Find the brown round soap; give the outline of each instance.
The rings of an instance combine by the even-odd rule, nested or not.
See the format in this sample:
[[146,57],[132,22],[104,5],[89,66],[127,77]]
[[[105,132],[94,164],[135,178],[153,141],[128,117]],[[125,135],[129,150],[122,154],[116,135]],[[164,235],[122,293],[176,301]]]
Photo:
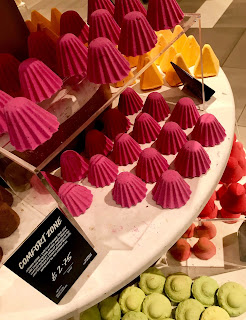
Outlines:
[[6,203],[2,202],[1,204],[0,202],[0,238],[5,238],[9,236],[16,230],[20,223],[20,219],[17,213]]
[[0,187],[0,202],[6,202],[10,207],[13,203],[13,197],[11,193],[1,186]]
[[13,162],[12,163],[8,165],[4,173],[5,177],[5,179],[14,190],[18,192],[22,192],[27,190],[31,187],[30,182],[30,180],[33,174],[24,168]]

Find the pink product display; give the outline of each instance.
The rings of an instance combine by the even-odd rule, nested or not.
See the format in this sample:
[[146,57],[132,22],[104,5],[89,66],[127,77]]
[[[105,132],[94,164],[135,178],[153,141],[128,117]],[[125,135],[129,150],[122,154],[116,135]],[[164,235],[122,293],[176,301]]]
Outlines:
[[86,155],[90,158],[95,155],[97,154],[101,154],[106,156],[112,151],[113,147],[113,142],[106,136],[101,132],[95,129],[89,131],[86,135],[85,140],[85,151]]
[[109,109],[104,112],[103,116],[104,130],[105,134],[111,139],[115,139],[115,138],[119,133],[123,133],[127,131],[130,127],[130,122],[119,110],[115,109]]
[[141,152],[141,149],[138,143],[129,135],[125,133],[121,133],[117,135],[115,139],[114,146],[112,154],[115,164],[116,163],[120,165],[126,165],[130,164],[134,162],[138,159]]
[[182,236],[182,238],[192,238],[194,235],[195,225],[193,222],[192,224]]
[[112,193],[113,198],[117,204],[121,205],[123,207],[128,207],[128,208],[135,205],[140,202],[145,198],[147,191],[147,189],[145,183],[140,179],[133,174],[129,172],[122,172],[117,176]]
[[89,166],[88,177],[88,181],[94,186],[98,187],[102,187],[107,186],[114,182],[118,173],[118,168],[116,164],[106,157],[100,154],[97,154],[92,157],[91,157]]
[[21,63],[19,67],[19,75],[21,86],[22,91],[25,97],[37,103],[49,98],[59,90],[60,90],[63,84],[62,80],[49,68],[41,61],[34,58],[29,58]]
[[115,0],[115,6],[114,17],[119,26],[121,26],[123,21],[124,16],[129,13],[133,11],[138,11],[142,13],[145,17],[147,15],[147,11],[146,10],[140,1],[141,0]]
[[179,6],[176,0],[149,0],[147,16],[147,18],[149,22],[153,29],[157,31],[161,30],[170,29],[174,28],[184,18],[184,14],[180,7]]
[[69,211],[75,217],[85,213],[85,212],[91,205],[93,198],[91,191],[86,188],[86,187],[74,184],[75,183],[67,182],[69,183],[65,183],[60,187],[58,195]]
[[172,113],[171,114],[170,121],[173,121],[179,124],[182,129],[192,128],[196,123],[200,116],[195,104],[191,98],[185,97],[186,98],[181,98],[177,103]]
[[5,116],[11,143],[17,151],[35,150],[38,146],[49,140],[56,131],[58,131],[59,123],[56,117],[50,113],[43,109],[33,102],[25,98],[19,97],[11,100],[6,104],[4,108]]
[[117,45],[119,40],[120,30],[120,28],[112,16],[107,10],[103,9],[101,9],[94,11],[91,15],[90,19],[89,38],[89,43],[94,39],[100,37],[104,37],[109,39],[113,44]]
[[150,182],[152,183],[157,181],[162,174],[162,173],[168,169],[168,165],[167,161],[156,149],[152,148],[146,148],[141,152],[136,168],[136,175],[146,182]]
[[135,11],[129,13],[124,17],[121,30],[119,42],[119,51],[126,56],[130,56],[134,57],[149,52],[153,48],[154,48],[157,42],[157,35],[151,27],[145,16],[140,12]]
[[216,145],[221,143],[225,139],[226,135],[225,130],[214,115],[207,113],[208,114],[203,114],[198,120],[193,130],[191,135],[193,140],[200,142],[202,146],[208,147],[212,147]]
[[211,161],[207,153],[204,149],[199,142],[191,140],[193,141],[190,141],[186,142],[179,152],[176,158],[175,159],[175,167],[178,172],[184,177],[198,177],[204,174],[208,171],[210,167]]
[[179,208],[185,205],[189,199],[191,194],[191,190],[190,187],[184,180],[177,171],[172,170],[168,170],[161,174],[161,175],[152,191],[153,197],[157,204],[164,208],[174,209],[175,208]]
[[70,33],[67,33],[58,40],[57,45],[57,55],[58,71],[62,78],[77,76],[86,77],[87,67],[88,50],[86,47],[76,36]]
[[80,38],[80,40],[84,43],[88,42],[89,31],[89,27],[76,11],[70,10],[65,12],[61,15],[60,24],[60,34],[61,36],[68,33],[71,33]]
[[167,122],[163,127],[157,139],[156,143],[156,147],[158,151],[162,154],[170,155],[171,154],[176,154],[182,147],[187,141],[187,137],[185,133],[176,122]]
[[66,181],[71,182],[76,182],[86,177],[88,170],[88,164],[81,155],[80,155],[76,152],[72,150],[68,150],[64,152],[63,152],[60,158],[61,174],[62,178]]
[[148,113],[158,122],[162,121],[170,114],[170,110],[168,105],[167,103],[161,94],[157,92],[153,92],[149,94],[146,100],[143,108],[143,112]]
[[112,42],[106,38],[100,37],[91,41],[89,45],[88,52],[88,57],[87,76],[90,82],[101,84],[114,83],[118,82],[127,77],[130,71],[130,64],[116,48]]
[[223,209],[232,213],[236,213],[236,214],[240,213],[242,214],[246,212],[246,190],[244,186],[238,183],[232,183],[222,197],[220,201],[220,203]]
[[191,247],[189,243],[184,239],[179,239],[174,246],[171,247],[169,251],[173,258],[178,261],[185,261],[189,259],[191,255]]
[[143,108],[143,102],[141,98],[132,88],[128,87],[121,93],[119,100],[118,108],[120,112],[121,112],[125,115],[131,115],[136,113]]
[[228,184],[238,182],[244,175],[243,169],[241,167],[237,158],[230,156],[227,164],[223,174],[221,178],[221,182]]
[[161,129],[161,128],[157,121],[152,118],[149,114],[145,113],[141,113],[136,117],[133,129],[132,136],[137,142],[142,144],[147,143],[148,143],[155,140],[159,134]]
[[88,11],[87,20],[90,25],[90,17],[92,13],[93,12],[100,9],[106,9],[113,17],[114,13],[114,10],[115,8],[113,4],[110,0],[88,0]]
[[20,84],[19,79],[18,70],[20,63],[15,57],[10,54],[4,53],[0,53],[0,89],[7,93],[8,94],[14,97],[21,95]]
[[30,183],[33,188],[40,194],[49,194],[49,192],[40,180],[36,175],[33,175],[31,179],[30,178]]
[[217,234],[217,230],[215,226],[212,222],[209,221],[205,221],[203,222],[195,228],[194,235],[198,238],[205,237],[209,239],[213,239],[216,235]]
[[0,90],[0,134],[7,132],[7,125],[4,113],[4,107],[12,98],[12,97],[3,91]]
[[47,172],[41,171],[42,175],[44,176],[46,180],[54,191],[58,194],[59,189],[64,182],[62,179]]
[[29,57],[31,58],[35,58],[42,61],[44,63],[51,69],[54,71],[56,70],[56,47],[54,43],[46,33],[41,31],[36,31],[38,32],[33,32],[29,34],[28,41],[28,47]]
[[194,246],[192,249],[192,251],[196,257],[202,260],[208,260],[213,257],[216,253],[216,248],[214,244],[207,238],[205,237],[203,237],[198,240],[198,241]]

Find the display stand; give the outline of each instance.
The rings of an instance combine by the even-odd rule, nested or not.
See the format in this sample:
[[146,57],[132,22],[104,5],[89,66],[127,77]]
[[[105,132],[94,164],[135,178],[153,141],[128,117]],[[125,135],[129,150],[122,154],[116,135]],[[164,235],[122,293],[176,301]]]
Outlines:
[[[56,306],[46,298],[4,267],[0,271],[0,277],[2,281],[0,292],[2,301],[1,312],[3,318],[10,320],[15,319],[17,312],[19,319],[40,319],[44,320],[67,319],[75,312],[80,312],[100,301],[126,285],[152,264],[158,260],[160,256],[170,248],[186,230],[196,217],[208,200],[220,179],[227,161],[233,139],[234,130],[235,108],[232,92],[228,81],[221,68],[218,77],[205,79],[205,83],[215,89],[215,96],[209,101],[207,112],[214,114],[225,128],[227,136],[224,142],[214,148],[206,148],[212,162],[211,169],[200,178],[186,179],[191,187],[192,191],[191,199],[183,208],[172,210],[163,210],[152,201],[150,192],[152,185],[147,192],[146,213],[142,212],[143,207],[136,206],[136,209],[121,214],[123,229],[114,228],[114,221],[105,224],[106,212],[100,212],[98,217],[91,213],[76,220],[83,228],[98,249],[98,256],[85,272],[78,280],[62,301],[60,305]],[[139,223],[135,225],[135,243],[127,249],[114,249],[111,242],[111,249],[105,245],[110,237],[120,240],[132,240],[133,238],[125,235],[125,229],[129,219],[135,215],[138,219]],[[180,88],[172,89],[172,95],[167,91],[165,97],[170,102],[171,98],[177,100],[185,94]],[[109,233],[100,238],[100,230],[105,225]],[[112,209],[117,212],[120,208],[113,207]],[[13,296],[15,306],[13,311]],[[22,292],[21,296],[16,292]]]

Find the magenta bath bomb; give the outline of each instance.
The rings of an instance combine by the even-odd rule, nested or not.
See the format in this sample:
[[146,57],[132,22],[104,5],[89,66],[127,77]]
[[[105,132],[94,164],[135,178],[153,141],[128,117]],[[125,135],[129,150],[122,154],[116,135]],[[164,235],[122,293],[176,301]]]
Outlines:
[[122,207],[126,207],[130,208],[130,207],[135,205],[140,202],[145,198],[147,190],[145,183],[140,179],[131,173],[129,172],[122,172],[117,176],[112,193],[113,198],[117,204],[121,205]]
[[179,208],[185,205],[189,199],[191,194],[191,190],[190,187],[184,180],[178,172],[173,170],[167,170],[161,175],[156,184],[152,192],[153,198],[156,202],[159,205],[163,208],[168,208],[172,209],[175,208]]
[[159,177],[160,177],[162,173],[168,169],[168,165],[167,161],[156,149],[152,148],[146,148],[141,152],[136,168],[136,173],[138,177],[139,177],[146,182],[152,182],[150,183],[156,182]]

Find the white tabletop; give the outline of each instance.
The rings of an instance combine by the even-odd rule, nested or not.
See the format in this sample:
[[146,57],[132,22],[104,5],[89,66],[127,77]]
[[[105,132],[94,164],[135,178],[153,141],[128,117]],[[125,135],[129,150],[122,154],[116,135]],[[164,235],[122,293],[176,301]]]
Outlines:
[[[221,68],[218,77],[205,79],[205,83],[213,88],[216,92],[209,103],[206,111],[215,115],[226,130],[227,137],[221,144],[212,148],[205,148],[211,158],[211,168],[206,174],[198,178],[186,179],[192,190],[191,198],[185,206],[179,209],[165,210],[155,204],[150,195],[154,185],[148,183],[148,190],[146,199],[135,207],[128,209],[123,209],[113,203],[111,197],[112,184],[103,191],[98,191],[90,186],[86,180],[81,183],[91,189],[94,196],[101,193],[96,202],[85,215],[80,216],[77,220],[94,244],[98,255],[66,295],[58,306],[3,266],[0,270],[1,285],[0,290],[0,313],[2,319],[15,320],[41,320],[68,319],[76,309],[79,313],[115,292],[123,286],[127,284],[157,260],[166,251],[170,248],[187,229],[206,203],[214,190],[223,172],[229,155],[234,133],[235,109],[233,97],[230,85]],[[165,89],[163,95],[168,102],[177,102],[180,97],[184,95],[179,89]],[[136,164],[131,167],[125,168],[120,167],[120,171],[133,169]],[[146,98],[147,94],[143,94],[142,99]],[[134,89],[138,90],[138,83]],[[171,159],[166,158],[170,163]]]

